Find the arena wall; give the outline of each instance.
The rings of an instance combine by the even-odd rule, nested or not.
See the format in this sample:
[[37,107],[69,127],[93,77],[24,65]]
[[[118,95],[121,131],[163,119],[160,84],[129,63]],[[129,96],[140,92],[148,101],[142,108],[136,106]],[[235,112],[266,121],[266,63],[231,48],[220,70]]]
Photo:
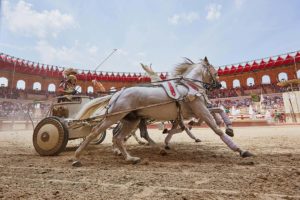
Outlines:
[[262,84],[262,77],[267,74],[270,78],[271,83],[269,84],[275,84],[280,81],[278,77],[279,74],[283,72],[287,74],[289,80],[293,79],[297,79],[297,72],[300,68],[298,67],[300,67],[299,63],[294,63],[296,64],[284,65],[280,66],[280,67],[268,69],[254,71],[241,73],[235,73],[227,75],[222,75],[220,76],[220,80],[226,82],[227,88],[233,88],[233,81],[235,80],[239,80],[242,87],[247,87],[247,79],[250,78],[254,78],[254,85],[258,85]]
[[[16,88],[18,80],[23,80],[25,83],[25,89],[34,89],[33,84],[38,81],[41,85],[41,90],[46,91],[48,91],[48,87],[50,84],[54,84],[57,91],[57,89],[62,79],[62,77],[56,78],[58,77],[50,77],[43,75],[33,75],[16,72],[11,71],[7,70],[1,70],[0,68],[0,78],[3,77],[7,79],[8,79],[8,87],[11,88],[11,87]],[[101,81],[105,88],[110,89],[108,88],[114,87],[119,89],[123,87],[127,87],[130,86],[135,85],[139,82],[134,82],[114,81]],[[88,87],[93,87],[92,83],[91,81],[83,80],[78,80],[78,84],[82,89],[82,93],[87,93],[88,91]]]
[[[243,64],[230,65],[223,67],[219,67],[218,71],[221,81],[225,82],[228,89],[234,88],[233,81],[237,79],[240,83],[240,87],[246,87],[250,85],[246,83],[249,77],[254,79],[254,85],[258,85],[262,84],[263,76],[267,75],[270,79],[270,84],[275,84],[280,81],[279,74],[281,73],[285,73],[288,80],[300,78],[300,52],[298,52],[294,55],[290,54],[285,54],[273,57],[247,62]],[[36,63],[4,54],[0,52],[0,78],[3,77],[8,79],[8,88],[16,88],[17,82],[20,80],[24,80],[26,89],[36,89],[32,87],[36,81],[41,84],[41,90],[47,91],[49,84],[55,84],[56,91],[62,78],[62,70],[65,68],[60,68],[44,64]],[[81,88],[82,93],[87,93],[89,87],[93,87],[91,80],[96,79],[100,81],[104,86],[107,89],[114,87],[118,89],[150,81],[149,77],[144,76],[146,75],[140,73],[98,72],[82,71],[78,76],[78,84]],[[160,72],[160,77],[165,78],[168,72]],[[265,62],[264,60],[270,60]]]

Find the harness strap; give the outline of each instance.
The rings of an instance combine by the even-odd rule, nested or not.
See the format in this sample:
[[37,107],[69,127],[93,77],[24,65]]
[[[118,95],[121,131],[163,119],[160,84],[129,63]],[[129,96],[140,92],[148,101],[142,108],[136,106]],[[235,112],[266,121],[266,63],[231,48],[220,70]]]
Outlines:
[[175,97],[176,96],[176,92],[174,87],[173,86],[169,80],[167,83],[171,92],[171,94]]
[[[132,86],[131,86],[127,88],[134,87],[159,87],[159,84],[157,83],[163,83],[169,81],[181,82],[181,80],[185,80],[185,81],[201,83],[202,84],[204,89],[208,88],[206,87],[211,87],[213,84],[198,80],[197,79],[187,78],[181,76],[181,77],[172,78],[158,81],[154,81],[146,84],[139,84]],[[198,86],[196,87],[200,87],[202,86]],[[115,88],[118,89],[118,88],[119,87]]]
[[192,88],[197,91],[199,90],[199,86],[194,83],[190,81],[186,83],[188,84],[186,85],[188,85]]
[[166,81],[168,82],[164,82],[160,84],[159,84],[164,90],[166,92],[167,96],[175,100],[178,100],[179,99],[181,95],[180,95],[179,91],[178,91],[176,86],[178,86],[173,82],[175,81]]
[[105,116],[106,114],[107,116],[109,108],[114,104],[115,104],[118,99],[119,99],[120,95],[124,92],[125,88],[121,90],[119,94],[116,98],[112,103],[107,105],[106,108]]

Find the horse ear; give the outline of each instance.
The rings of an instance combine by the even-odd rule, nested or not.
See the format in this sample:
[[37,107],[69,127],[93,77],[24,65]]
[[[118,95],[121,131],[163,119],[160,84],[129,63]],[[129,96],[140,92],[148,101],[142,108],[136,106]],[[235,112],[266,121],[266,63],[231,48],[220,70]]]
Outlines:
[[204,61],[208,63],[208,60],[206,56],[205,55]]

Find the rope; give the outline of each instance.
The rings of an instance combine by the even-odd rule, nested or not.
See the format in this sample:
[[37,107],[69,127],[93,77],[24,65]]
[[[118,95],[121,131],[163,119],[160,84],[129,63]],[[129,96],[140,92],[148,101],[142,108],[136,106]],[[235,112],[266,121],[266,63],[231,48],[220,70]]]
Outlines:
[[112,116],[125,113],[134,111],[142,109],[155,107],[158,106],[170,104],[175,102],[175,100],[171,100],[169,101],[160,103],[152,104],[147,106],[143,106],[131,109],[124,110],[116,112],[110,113],[99,115],[95,117],[87,118],[89,119],[79,120],[74,120],[71,122],[69,123],[83,122],[87,122],[103,118]]
[[[132,86],[126,88],[137,87],[151,87],[156,86],[152,84],[159,83],[175,80],[181,80],[190,81],[197,82],[202,84],[205,90],[208,87],[214,85],[210,83],[209,83],[194,79],[190,78],[178,77],[179,78],[174,78],[162,80],[160,81],[156,81],[146,84],[139,84]],[[124,87],[118,87],[115,89],[119,89]]]
[[[153,104],[147,106],[143,106],[131,109],[124,110],[112,113],[108,113],[108,109],[112,106],[110,105],[108,106],[106,111],[105,114],[99,115],[95,117],[88,118],[83,120],[75,120],[70,122],[70,123],[74,123],[76,124],[78,122],[82,123],[83,122],[87,122],[99,119],[103,119],[103,118],[116,115],[134,111],[147,108],[151,108],[154,107],[168,104],[176,102],[178,108],[179,101],[183,101],[183,99],[179,100],[172,100],[165,102]],[[154,83],[165,82],[171,80],[180,80],[193,81],[202,83],[206,83],[198,80],[188,78],[178,77],[180,78],[176,78],[165,80],[153,82]],[[181,109],[179,105],[179,114],[181,111]],[[118,98],[114,101],[115,104],[115,102]],[[134,86],[133,86],[131,87],[136,87]],[[180,117],[180,114],[179,115]]]

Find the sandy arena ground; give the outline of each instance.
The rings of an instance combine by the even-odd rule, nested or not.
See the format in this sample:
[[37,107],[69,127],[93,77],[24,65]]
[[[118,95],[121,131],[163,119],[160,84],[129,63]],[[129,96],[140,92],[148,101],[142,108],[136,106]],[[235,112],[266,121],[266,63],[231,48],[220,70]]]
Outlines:
[[[32,144],[32,131],[12,131],[0,132],[0,199],[148,199],[176,199],[180,200],[193,199],[300,199],[300,126],[278,126],[274,127],[258,127],[236,128],[234,140],[243,148],[255,153],[256,157],[242,159],[235,153],[229,150],[212,131],[204,128],[192,130],[203,142],[195,144],[185,133],[174,136],[171,151],[165,156],[160,155],[158,147],[144,146],[138,145],[132,137],[129,141],[128,148],[130,153],[144,159],[137,165],[128,164],[120,157],[112,155],[110,133],[103,145],[89,146],[83,157],[83,167],[79,168],[72,167],[69,161],[74,153],[74,147],[81,141],[72,141],[72,144],[68,144],[68,150],[55,157],[40,157],[35,151]],[[151,129],[150,134],[155,141],[162,142],[164,137],[158,130]]]

